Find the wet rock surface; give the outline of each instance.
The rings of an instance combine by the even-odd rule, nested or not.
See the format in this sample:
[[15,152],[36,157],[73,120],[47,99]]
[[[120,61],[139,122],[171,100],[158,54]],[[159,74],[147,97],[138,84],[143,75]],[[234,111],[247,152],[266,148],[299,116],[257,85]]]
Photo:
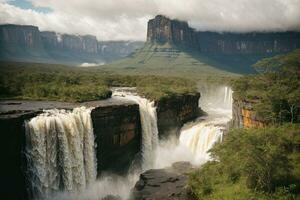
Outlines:
[[171,167],[162,169],[152,169],[145,172],[140,175],[140,179],[136,184],[134,188],[132,193],[131,200],[191,200],[192,198],[189,193],[186,187],[187,183],[187,178],[188,180],[187,173],[192,169],[192,165],[187,162],[176,162]]

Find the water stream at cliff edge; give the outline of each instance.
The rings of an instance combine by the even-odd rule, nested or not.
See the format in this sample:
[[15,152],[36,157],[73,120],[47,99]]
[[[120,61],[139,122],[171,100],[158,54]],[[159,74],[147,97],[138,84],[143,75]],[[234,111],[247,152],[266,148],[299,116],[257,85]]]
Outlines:
[[96,161],[94,143],[94,137],[91,116],[91,108],[80,107],[76,108],[71,111],[53,109],[51,110],[46,110],[41,114],[33,118],[25,123],[26,133],[26,140],[27,174],[30,179],[30,190],[32,191],[31,198],[36,199],[52,198],[53,194],[61,190],[68,191],[82,191],[96,180]]
[[[28,157],[32,160],[31,171],[35,175],[32,181],[33,187],[41,193],[46,191],[48,199],[67,199],[65,200],[82,199],[98,200],[110,195],[118,196],[124,199],[129,198],[131,190],[142,172],[149,169],[163,168],[172,165],[172,163],[180,161],[188,161],[195,165],[199,165],[211,159],[207,152],[213,145],[217,141],[222,140],[223,130],[231,117],[232,90],[228,87],[216,88],[212,94],[200,89],[202,96],[200,102],[201,108],[207,112],[208,116],[203,116],[192,122],[188,123],[182,128],[179,140],[175,138],[171,138],[159,142],[158,135],[156,109],[154,103],[145,98],[139,96],[131,90],[119,88],[113,91],[113,98],[135,101],[139,105],[142,130],[142,147],[141,151],[142,163],[141,168],[137,169],[131,170],[127,176],[122,177],[111,174],[102,175],[100,179],[94,181],[96,176],[95,153],[94,148],[91,119],[90,113],[92,109],[82,108],[78,108],[71,111],[61,111],[55,110],[47,111],[39,116],[29,121],[26,126],[32,146],[28,150]],[[64,192],[52,192],[59,189],[64,189]],[[61,152],[53,152],[53,149],[57,149]],[[58,159],[63,165],[56,163]]]

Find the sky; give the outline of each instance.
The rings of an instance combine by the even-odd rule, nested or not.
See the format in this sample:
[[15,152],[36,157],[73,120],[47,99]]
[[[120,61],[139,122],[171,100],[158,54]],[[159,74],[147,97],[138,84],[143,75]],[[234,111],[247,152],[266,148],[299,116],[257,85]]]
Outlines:
[[266,31],[270,32],[291,30],[292,31],[300,31],[300,0],[0,0],[0,24],[13,23],[11,24],[33,25],[38,26],[41,31],[54,31],[60,33],[77,34],[81,35],[88,34],[94,35],[100,40],[146,40],[147,21],[158,14],[162,14],[174,19],[178,19],[188,21],[191,27],[201,31],[236,32]]

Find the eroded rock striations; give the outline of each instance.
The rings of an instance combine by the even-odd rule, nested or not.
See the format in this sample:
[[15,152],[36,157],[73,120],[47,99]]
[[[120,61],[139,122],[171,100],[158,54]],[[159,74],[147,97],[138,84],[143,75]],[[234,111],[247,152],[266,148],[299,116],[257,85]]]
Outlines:
[[187,22],[177,20],[173,20],[161,15],[159,15],[152,19],[148,23],[147,42],[163,44],[167,43],[181,47],[198,50],[200,52],[210,54],[261,54],[284,53],[300,47],[300,32],[262,32],[240,33],[231,33],[227,32],[221,33],[205,31],[195,31],[194,29],[190,28]]

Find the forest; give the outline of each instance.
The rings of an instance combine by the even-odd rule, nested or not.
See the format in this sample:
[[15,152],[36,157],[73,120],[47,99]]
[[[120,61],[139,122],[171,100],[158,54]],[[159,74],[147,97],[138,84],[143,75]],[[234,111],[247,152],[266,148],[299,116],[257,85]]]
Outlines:
[[111,92],[110,87],[136,87],[138,93],[150,99],[155,100],[182,94],[185,93],[192,93],[196,92],[196,84],[191,80],[183,78],[168,77],[135,75],[121,75],[105,72],[95,69],[88,69],[84,68],[59,65],[28,63],[6,62],[0,62],[0,99],[7,99],[40,100],[51,100],[77,102],[105,99],[111,97]]

